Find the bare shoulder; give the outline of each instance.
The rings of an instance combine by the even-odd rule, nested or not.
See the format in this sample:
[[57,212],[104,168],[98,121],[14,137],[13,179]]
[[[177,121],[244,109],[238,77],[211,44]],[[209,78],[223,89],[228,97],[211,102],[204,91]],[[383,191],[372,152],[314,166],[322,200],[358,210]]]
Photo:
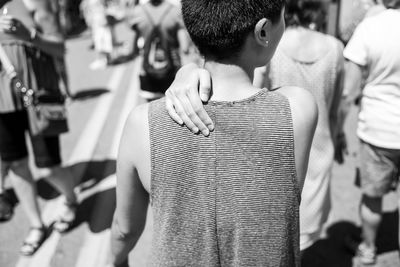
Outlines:
[[312,122],[318,118],[318,109],[317,104],[313,95],[307,90],[303,88],[294,86],[285,86],[278,89],[277,91],[283,95],[288,99],[292,112],[293,119],[309,120]]
[[278,91],[288,99],[290,106],[292,115],[293,127],[295,135],[295,139],[303,135],[313,135],[318,119],[318,107],[314,97],[310,92],[305,89],[300,87],[290,86],[286,86],[279,89]]
[[285,96],[288,100],[290,105],[292,116],[293,128],[294,136],[295,154],[296,170],[300,188],[303,186],[308,164],[308,159],[312,142],[318,119],[318,108],[315,100],[312,94],[308,91],[299,87],[287,86],[279,89],[278,92]]
[[143,126],[146,122],[147,124],[147,118],[149,107],[149,103],[145,103],[147,104],[142,104],[132,109],[128,117],[127,123],[132,124],[137,126],[141,125]]
[[149,137],[148,132],[149,132],[148,119],[148,114],[149,104],[144,104],[136,107],[131,111],[127,119],[124,130],[120,146],[120,151],[126,150],[127,155],[133,161],[137,163],[140,162],[140,156],[148,150]]

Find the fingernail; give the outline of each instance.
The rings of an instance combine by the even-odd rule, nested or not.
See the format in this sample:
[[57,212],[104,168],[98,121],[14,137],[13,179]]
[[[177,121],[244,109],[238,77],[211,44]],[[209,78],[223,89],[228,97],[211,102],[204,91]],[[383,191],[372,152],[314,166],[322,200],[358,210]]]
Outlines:
[[207,130],[203,130],[202,133],[204,136],[208,136],[210,134],[209,130],[205,129]]
[[207,126],[210,131],[213,131],[214,129],[214,125],[211,124]]
[[203,102],[206,102],[208,99],[208,95],[206,94],[201,94],[201,98]]
[[194,133],[198,133],[199,131],[199,129],[198,128],[194,128],[193,131]]

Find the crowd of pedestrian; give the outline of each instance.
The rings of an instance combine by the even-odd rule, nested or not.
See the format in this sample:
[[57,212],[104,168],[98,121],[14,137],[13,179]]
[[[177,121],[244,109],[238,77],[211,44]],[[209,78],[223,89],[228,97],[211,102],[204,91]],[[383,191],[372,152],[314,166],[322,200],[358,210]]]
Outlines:
[[[124,130],[117,162],[117,204],[112,227],[111,266],[127,266],[129,253],[135,246],[143,230],[149,205],[153,209],[154,225],[150,262],[157,266],[300,266],[303,252],[320,239],[331,208],[330,185],[334,161],[343,164],[346,147],[344,123],[352,105],[359,104],[357,135],[360,141],[359,160],[361,200],[360,207],[362,238],[354,250],[364,265],[375,264],[377,259],[376,237],[382,218],[382,198],[398,186],[400,163],[400,113],[397,106],[400,100],[400,32],[392,25],[400,25],[400,0],[375,1],[346,43],[326,33],[327,18],[326,7],[321,1],[273,0],[232,1],[185,0],[179,1],[157,0],[140,1],[136,0],[0,0],[0,221],[11,221],[14,209],[5,182],[9,180],[31,226],[19,252],[26,256],[34,255],[51,233],[41,216],[36,185],[28,159],[32,157],[40,175],[62,194],[63,206],[51,227],[62,234],[73,228],[79,202],[74,191],[77,181],[69,169],[62,166],[60,136],[66,129],[60,130],[66,99],[70,96],[65,61],[65,39],[87,27],[91,34],[92,46],[97,56],[89,66],[93,71],[140,57],[141,66],[139,76],[140,96],[147,102],[131,111]],[[59,107],[57,118],[44,116],[58,131],[37,131],[40,120],[36,114],[47,106]],[[118,23],[125,23],[133,35],[129,43],[119,44],[115,28]],[[32,155],[28,155],[27,136],[32,146]]]

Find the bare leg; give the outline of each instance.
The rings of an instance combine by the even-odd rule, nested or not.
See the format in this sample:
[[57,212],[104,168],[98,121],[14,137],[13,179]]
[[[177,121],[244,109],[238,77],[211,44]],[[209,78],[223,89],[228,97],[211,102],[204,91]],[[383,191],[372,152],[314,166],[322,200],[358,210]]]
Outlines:
[[360,210],[360,214],[362,222],[362,226],[363,238],[365,244],[370,248],[374,248],[376,239],[377,231],[382,219],[382,197],[373,198],[363,195]]
[[19,160],[9,163],[10,171],[9,175],[15,191],[18,198],[25,212],[32,227],[39,228],[43,227],[43,222],[41,217],[38,203],[37,198],[37,192],[36,185],[29,168],[27,158]]
[[50,183],[64,196],[66,201],[61,209],[57,219],[54,225],[54,229],[60,232],[64,232],[70,229],[74,221],[76,216],[77,204],[77,198],[74,192],[74,188],[75,184],[74,177],[70,169],[63,168],[60,166],[56,166],[51,168],[45,168],[41,169],[42,174],[45,173],[45,179]]
[[11,219],[13,214],[13,205],[5,189],[5,179],[7,175],[6,175],[8,171],[6,168],[8,165],[1,162],[1,159],[0,162],[0,221],[7,221]]
[[48,168],[41,168],[40,171],[41,175],[55,188],[65,197],[68,203],[75,203],[77,200],[76,195],[74,192],[75,183],[74,177],[70,169],[64,168],[58,165],[54,167]]
[[4,193],[5,191],[5,187],[4,182],[5,184],[5,179],[7,171],[5,165],[5,163],[4,165],[0,159],[0,194]]

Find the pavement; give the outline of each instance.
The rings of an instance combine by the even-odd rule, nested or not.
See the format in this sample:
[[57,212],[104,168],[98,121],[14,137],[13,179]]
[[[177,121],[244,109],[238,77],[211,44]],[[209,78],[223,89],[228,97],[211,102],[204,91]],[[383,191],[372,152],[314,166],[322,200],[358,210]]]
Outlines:
[[[63,235],[53,232],[36,254],[31,257],[20,256],[18,252],[29,226],[26,217],[18,204],[15,209],[15,214],[11,221],[0,224],[0,267],[103,267],[108,264],[110,253],[110,227],[115,206],[116,158],[120,135],[127,115],[132,108],[142,102],[138,95],[138,71],[140,62],[136,60],[102,70],[91,71],[88,66],[95,58],[94,52],[89,50],[90,40],[86,34],[79,38],[67,41],[68,50],[67,59],[71,90],[76,98],[68,104],[70,123],[70,132],[61,137],[62,155],[65,168],[70,168],[75,174],[80,205],[78,209],[77,220],[72,230]],[[345,245],[346,238],[350,236],[356,238],[360,235],[358,208],[360,193],[354,182],[358,141],[354,134],[357,111],[354,109],[346,125],[346,132],[349,142],[349,153],[344,164],[334,166],[331,188],[332,210],[322,239],[304,253],[303,266],[344,267],[360,266],[356,257]],[[390,194],[384,201],[385,213],[378,240],[378,267],[389,267],[400,266],[398,251],[398,222],[397,199],[396,194]],[[54,220],[62,201],[58,194],[35,173],[39,190],[40,204],[45,222],[49,224]],[[149,253],[152,225],[150,210],[145,230],[137,245],[130,255],[129,260],[132,266],[145,266]],[[129,31],[122,25],[118,31],[119,41],[129,41],[131,36]]]

